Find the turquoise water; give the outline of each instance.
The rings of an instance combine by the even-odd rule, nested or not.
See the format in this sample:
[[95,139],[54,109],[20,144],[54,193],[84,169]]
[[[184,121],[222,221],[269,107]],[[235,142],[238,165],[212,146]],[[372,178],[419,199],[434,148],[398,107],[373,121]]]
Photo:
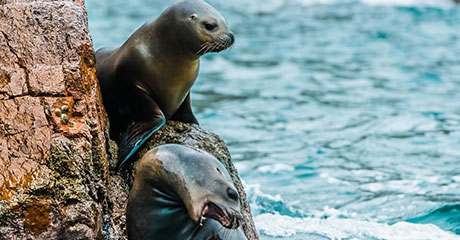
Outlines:
[[[229,51],[204,57],[198,82],[192,89],[193,108],[202,126],[217,133],[226,140],[247,189],[257,227],[263,239],[460,239],[460,7],[446,0],[244,0],[222,1],[209,0],[226,18],[236,37],[236,45]],[[161,0],[87,0],[90,29],[96,47],[119,45],[146,20],[157,17],[171,1]]]

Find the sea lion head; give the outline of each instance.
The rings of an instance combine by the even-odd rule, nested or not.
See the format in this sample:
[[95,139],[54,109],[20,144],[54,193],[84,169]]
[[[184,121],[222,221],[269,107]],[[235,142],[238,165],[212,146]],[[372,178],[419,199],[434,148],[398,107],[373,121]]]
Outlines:
[[144,188],[149,185],[164,192],[173,192],[185,206],[191,220],[197,225],[202,225],[204,221],[208,218],[214,219],[227,229],[235,229],[239,227],[241,219],[239,196],[225,167],[215,158],[206,152],[196,149],[174,144],[167,144],[154,149],[144,155],[137,167],[136,182],[138,177],[142,178]]
[[176,24],[174,25],[179,28],[179,25],[183,25],[177,30],[183,32],[179,35],[184,38],[184,45],[189,46],[191,51],[196,55],[201,56],[210,52],[220,52],[232,46],[235,40],[234,35],[229,29],[226,21],[220,13],[209,4],[201,0],[186,0],[175,4],[165,11],[166,14],[173,14],[176,20],[182,24]]
[[240,209],[239,196],[225,167],[216,159],[207,153],[196,149],[193,149],[196,153],[197,158],[192,159],[200,170],[192,172],[193,184],[193,191],[189,192],[191,198],[186,204],[189,214],[193,221],[198,222],[200,225],[207,218],[211,218],[220,222],[225,228],[235,229],[239,227],[241,217],[240,214]]

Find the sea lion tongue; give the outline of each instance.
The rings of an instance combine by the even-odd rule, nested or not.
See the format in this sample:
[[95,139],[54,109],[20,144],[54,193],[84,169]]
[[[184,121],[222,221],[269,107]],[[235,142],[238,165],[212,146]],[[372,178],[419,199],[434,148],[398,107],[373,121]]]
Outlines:
[[228,228],[232,228],[230,219],[227,215],[221,208],[216,205],[212,203],[209,203],[203,208],[202,219],[205,220],[205,217],[211,218],[216,220],[220,222],[223,226]]

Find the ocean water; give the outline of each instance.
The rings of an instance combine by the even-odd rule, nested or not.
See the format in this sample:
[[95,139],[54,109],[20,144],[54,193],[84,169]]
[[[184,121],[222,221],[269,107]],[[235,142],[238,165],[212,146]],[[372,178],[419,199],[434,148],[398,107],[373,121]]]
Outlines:
[[[193,108],[202,126],[222,136],[228,144],[239,172],[245,183],[257,227],[262,239],[365,239],[378,240],[389,239],[438,240],[460,239],[460,7],[447,0],[237,0],[227,1],[209,0],[226,18],[236,37],[236,43],[232,49],[222,53],[206,55],[203,59],[199,78],[192,90]],[[87,0],[90,30],[96,48],[119,45],[146,20],[157,17],[172,1],[160,0]]]

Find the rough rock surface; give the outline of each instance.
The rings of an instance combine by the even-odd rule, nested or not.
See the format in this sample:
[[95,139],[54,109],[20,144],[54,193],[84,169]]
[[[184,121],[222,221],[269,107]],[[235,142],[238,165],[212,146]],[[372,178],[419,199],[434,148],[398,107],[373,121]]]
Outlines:
[[[89,34],[83,0],[60,1],[10,0],[0,0],[0,239],[126,239],[124,214],[130,182],[130,173],[114,174],[111,168],[116,158],[117,147],[108,137],[108,124],[96,78],[94,52]],[[220,138],[196,126],[171,122],[150,142],[156,145],[168,142],[180,143],[206,150],[224,162],[232,176],[244,200],[245,195],[235,169],[231,164],[227,148]],[[242,204],[247,222],[244,228],[250,239],[257,239],[247,203],[243,200]]]
[[[95,74],[95,65],[94,52],[87,28],[87,20],[83,1],[4,1],[0,1],[0,85],[0,239],[85,239],[106,238],[103,234],[103,216],[109,216],[112,211],[108,185],[111,180],[109,173],[109,156],[106,148],[107,136],[106,131],[107,123]],[[121,196],[127,192],[121,188],[109,191],[118,191]]]
[[249,239],[259,239],[252,219],[251,212],[243,186],[236,169],[231,161],[231,156],[225,142],[220,137],[213,133],[205,130],[199,126],[194,124],[189,124],[171,121],[164,127],[147,142],[145,147],[139,152],[137,158],[143,155],[150,149],[168,143],[175,143],[200,149],[205,151],[216,157],[220,161],[224,164],[230,174],[235,186],[239,192],[242,211],[244,221],[243,224],[243,230]]

